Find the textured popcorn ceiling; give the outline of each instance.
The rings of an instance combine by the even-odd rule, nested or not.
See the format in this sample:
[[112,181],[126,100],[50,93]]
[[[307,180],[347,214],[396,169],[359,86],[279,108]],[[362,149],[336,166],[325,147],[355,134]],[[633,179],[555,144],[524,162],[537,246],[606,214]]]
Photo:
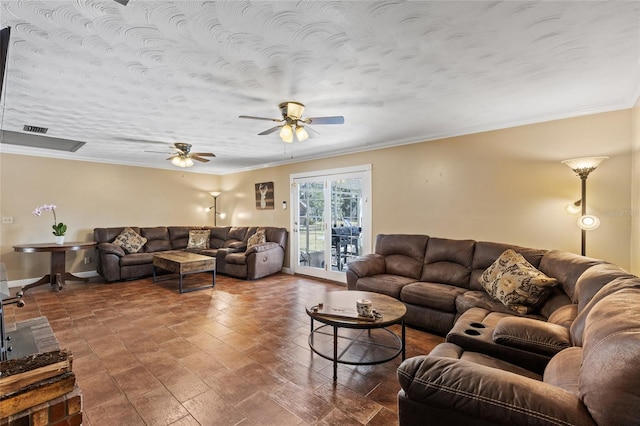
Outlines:
[[[312,1],[130,1],[126,7],[113,0],[34,1],[0,0],[0,26],[11,26],[11,41],[2,102],[2,130],[21,133],[25,124],[50,128],[46,136],[86,142],[78,151],[71,153],[1,144],[2,152],[6,152],[175,169],[166,159],[171,142],[191,142],[194,151],[215,152],[218,157],[205,164],[198,163],[188,171],[221,174],[295,161],[579,115],[632,107],[638,96],[638,66],[640,47],[640,2],[604,2]],[[265,136],[256,135],[276,123],[238,119],[238,114],[280,118],[278,103],[290,100],[306,104],[305,117],[344,115],[345,125],[318,125],[313,128],[320,133],[301,143],[284,144],[275,133]]]

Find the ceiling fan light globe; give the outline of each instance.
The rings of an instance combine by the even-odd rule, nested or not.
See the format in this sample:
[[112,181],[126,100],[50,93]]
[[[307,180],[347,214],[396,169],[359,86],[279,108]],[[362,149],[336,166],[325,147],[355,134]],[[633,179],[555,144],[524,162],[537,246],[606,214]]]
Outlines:
[[171,160],[171,161],[173,165],[184,168],[193,166],[193,162],[191,158],[179,156],[175,157]]
[[288,143],[292,143],[293,141],[293,131],[291,125],[287,124],[285,124],[282,128],[280,132],[280,136],[283,141]]
[[296,131],[296,135],[298,139],[298,141],[302,142],[306,140],[309,136],[307,132],[304,128],[303,126],[297,126]]

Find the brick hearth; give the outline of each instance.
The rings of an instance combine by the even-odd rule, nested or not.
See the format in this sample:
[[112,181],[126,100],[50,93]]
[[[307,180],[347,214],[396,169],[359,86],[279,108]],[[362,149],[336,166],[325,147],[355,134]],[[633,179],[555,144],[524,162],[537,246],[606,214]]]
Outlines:
[[[82,424],[82,393],[77,383],[71,392],[7,417],[0,418],[0,426],[38,426],[59,425],[78,426]],[[24,330],[29,330],[32,334],[38,352],[47,352],[59,349],[59,345],[46,317],[40,317],[14,323],[13,327],[7,329],[8,333]]]

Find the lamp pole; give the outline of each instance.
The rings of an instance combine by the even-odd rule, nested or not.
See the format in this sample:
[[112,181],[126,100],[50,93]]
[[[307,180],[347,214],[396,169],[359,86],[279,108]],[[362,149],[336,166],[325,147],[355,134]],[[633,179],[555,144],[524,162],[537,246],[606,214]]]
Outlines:
[[581,217],[578,222],[578,225],[581,229],[581,253],[584,257],[586,254],[586,231],[589,230],[596,229],[600,223],[597,217],[587,215],[586,187],[586,183],[588,175],[597,168],[601,162],[609,158],[610,157],[588,157],[565,160],[561,162],[571,168],[581,179]]
[[[217,226],[217,197],[214,197],[214,226]],[[583,249],[584,251],[584,248]]]
[[[581,215],[584,216],[587,214],[586,207],[586,185],[588,173],[580,174],[581,182],[581,201],[582,199],[581,208]],[[586,230],[581,228],[581,255],[584,256],[586,255]]]
[[214,199],[214,203],[212,207],[213,207],[214,213],[214,226],[217,226],[217,218],[218,214],[217,209],[217,199],[221,194],[221,192],[215,191],[214,192],[210,192],[210,194]]

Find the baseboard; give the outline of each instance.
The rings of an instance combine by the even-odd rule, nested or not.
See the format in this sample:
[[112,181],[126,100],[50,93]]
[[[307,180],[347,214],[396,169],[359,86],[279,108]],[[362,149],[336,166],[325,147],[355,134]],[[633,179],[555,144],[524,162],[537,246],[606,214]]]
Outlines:
[[281,271],[282,272],[290,275],[294,275],[293,271],[292,269],[287,267],[283,267]]
[[[42,277],[38,277],[36,278],[29,278],[20,280],[16,280],[8,281],[8,288],[17,288],[25,286],[31,283],[35,282]],[[94,271],[74,272],[73,274],[79,277],[86,278],[97,277],[99,275],[96,270],[92,270]]]

